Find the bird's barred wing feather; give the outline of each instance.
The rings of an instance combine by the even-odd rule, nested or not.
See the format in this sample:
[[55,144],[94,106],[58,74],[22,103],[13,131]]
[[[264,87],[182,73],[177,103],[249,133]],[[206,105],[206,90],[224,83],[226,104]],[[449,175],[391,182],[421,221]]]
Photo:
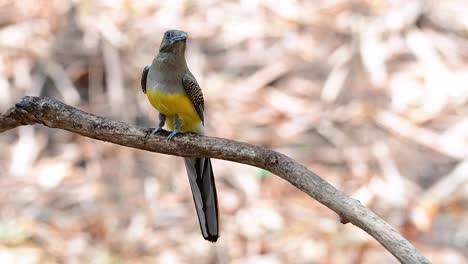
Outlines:
[[186,73],[183,79],[183,87],[187,94],[191,100],[202,122],[203,124],[204,122],[204,100],[203,96],[202,91],[196,80],[191,73]]
[[141,78],[141,88],[144,94],[146,94],[146,82],[148,73],[150,66],[148,65],[146,65],[143,70]]

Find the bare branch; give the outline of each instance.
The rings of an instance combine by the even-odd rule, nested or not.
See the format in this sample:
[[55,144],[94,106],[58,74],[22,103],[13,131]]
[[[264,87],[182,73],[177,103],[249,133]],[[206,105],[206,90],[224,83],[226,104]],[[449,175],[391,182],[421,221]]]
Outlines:
[[152,129],[132,126],[122,122],[114,121],[87,113],[50,98],[23,97],[15,106],[6,113],[0,116],[0,133],[5,131],[23,125],[42,124],[49,127],[62,129],[88,137],[129,147],[155,152],[186,157],[207,157],[232,161],[252,165],[269,171],[286,180],[313,198],[337,213],[343,223],[352,223],[365,231],[376,239],[402,263],[431,263],[421,254],[403,237],[387,223],[363,206],[360,202],[345,195],[320,177],[292,159],[282,154],[266,148],[236,141],[218,138],[207,137],[194,134],[184,134],[176,137],[169,142],[166,138],[168,133],[164,132],[148,137]]

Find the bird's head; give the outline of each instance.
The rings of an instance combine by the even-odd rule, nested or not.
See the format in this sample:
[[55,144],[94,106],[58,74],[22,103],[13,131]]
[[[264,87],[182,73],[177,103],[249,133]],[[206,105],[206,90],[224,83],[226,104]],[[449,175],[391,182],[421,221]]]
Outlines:
[[185,48],[185,42],[188,37],[188,35],[186,32],[178,30],[169,30],[164,33],[161,43],[159,51],[162,52],[184,52]]

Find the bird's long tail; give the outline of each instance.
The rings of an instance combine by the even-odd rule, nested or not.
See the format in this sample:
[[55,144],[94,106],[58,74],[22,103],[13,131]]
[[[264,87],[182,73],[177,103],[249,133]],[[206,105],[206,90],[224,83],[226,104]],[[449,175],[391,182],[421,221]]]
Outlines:
[[212,242],[216,242],[219,236],[218,211],[218,204],[214,176],[210,159],[206,158],[185,158],[185,164],[188,175],[197,213],[202,234],[205,239]]

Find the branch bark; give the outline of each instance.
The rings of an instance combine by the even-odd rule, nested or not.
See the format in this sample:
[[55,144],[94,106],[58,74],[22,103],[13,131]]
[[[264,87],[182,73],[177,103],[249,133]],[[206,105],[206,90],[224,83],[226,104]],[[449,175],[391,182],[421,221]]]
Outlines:
[[0,133],[19,126],[26,125],[41,124],[48,127],[66,130],[86,137],[143,150],[185,157],[207,157],[247,164],[264,169],[279,176],[309,195],[335,212],[340,216],[342,223],[352,223],[372,236],[378,241],[402,263],[431,263],[391,226],[365,207],[358,201],[347,196],[317,175],[285,155],[266,148],[236,141],[187,133],[176,137],[169,142],[166,138],[169,134],[164,131],[149,137],[151,129],[147,128],[132,126],[123,122],[115,121],[84,112],[54,99],[26,96],[4,114],[0,116]]

